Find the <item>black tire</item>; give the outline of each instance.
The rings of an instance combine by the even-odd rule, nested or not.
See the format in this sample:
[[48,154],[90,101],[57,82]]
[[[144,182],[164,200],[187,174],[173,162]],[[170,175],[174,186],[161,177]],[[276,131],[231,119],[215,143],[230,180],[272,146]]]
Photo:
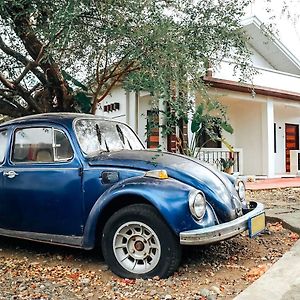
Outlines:
[[[121,277],[128,278],[141,278],[145,279],[157,276],[161,278],[165,278],[176,272],[181,260],[181,247],[179,243],[179,239],[171,230],[153,206],[142,204],[134,204],[123,208],[113,214],[104,226],[102,237],[102,252],[106,262],[114,273]],[[154,245],[158,244],[160,251],[156,252],[156,249],[149,249],[150,255],[145,256],[147,259],[141,260],[135,258],[128,254],[128,257],[123,264],[130,263],[130,258],[140,268],[148,263],[150,270],[145,273],[138,270],[134,272],[130,271],[119,262],[114,250],[114,240],[117,244],[118,237],[129,247],[116,247],[116,249],[121,248],[118,253],[126,255],[126,249],[131,249],[129,245],[137,246],[135,240],[135,230],[127,229],[128,227],[123,225],[134,226],[135,222],[142,227],[141,231],[145,234],[153,232]],[[143,251],[147,252],[147,242],[152,245],[152,238],[144,239],[145,244],[139,241],[141,247],[135,252]],[[130,231],[131,238],[123,238],[122,234],[115,235],[122,230]],[[152,261],[151,253],[155,257]],[[149,264],[148,259],[150,260]]]

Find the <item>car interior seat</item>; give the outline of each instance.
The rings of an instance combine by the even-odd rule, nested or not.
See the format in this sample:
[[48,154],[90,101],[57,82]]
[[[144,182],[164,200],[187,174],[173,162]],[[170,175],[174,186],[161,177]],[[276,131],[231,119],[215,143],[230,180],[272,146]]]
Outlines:
[[49,150],[43,149],[39,150],[38,150],[37,154],[36,159],[37,162],[53,162],[53,158]]

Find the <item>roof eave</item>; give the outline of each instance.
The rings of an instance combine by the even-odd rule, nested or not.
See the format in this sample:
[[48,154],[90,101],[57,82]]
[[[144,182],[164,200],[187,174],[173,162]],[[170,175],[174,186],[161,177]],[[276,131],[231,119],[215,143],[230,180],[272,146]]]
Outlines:
[[300,93],[291,92],[283,90],[265,87],[256,85],[244,84],[229,80],[219,79],[208,76],[204,76],[206,77],[203,77],[203,81],[207,84],[212,87],[228,90],[252,94],[254,93],[259,95],[270,96],[277,98],[288,100],[299,101],[300,103]]

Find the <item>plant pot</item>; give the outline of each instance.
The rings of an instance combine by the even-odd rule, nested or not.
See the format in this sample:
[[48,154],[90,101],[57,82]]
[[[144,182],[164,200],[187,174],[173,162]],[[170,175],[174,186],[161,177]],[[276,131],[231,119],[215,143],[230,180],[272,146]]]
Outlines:
[[225,167],[224,172],[225,172],[229,174],[233,174],[233,166],[230,167],[226,168]]

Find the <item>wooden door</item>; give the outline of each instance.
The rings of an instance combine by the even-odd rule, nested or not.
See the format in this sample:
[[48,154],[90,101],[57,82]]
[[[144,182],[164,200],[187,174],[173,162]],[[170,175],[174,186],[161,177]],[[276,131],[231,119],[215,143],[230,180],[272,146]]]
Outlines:
[[298,150],[299,148],[299,125],[289,124],[285,124],[285,132],[286,140],[285,138],[286,144],[286,172],[290,172],[290,150]]
[[147,113],[147,148],[158,148],[159,144],[159,114],[157,110],[148,110]]

